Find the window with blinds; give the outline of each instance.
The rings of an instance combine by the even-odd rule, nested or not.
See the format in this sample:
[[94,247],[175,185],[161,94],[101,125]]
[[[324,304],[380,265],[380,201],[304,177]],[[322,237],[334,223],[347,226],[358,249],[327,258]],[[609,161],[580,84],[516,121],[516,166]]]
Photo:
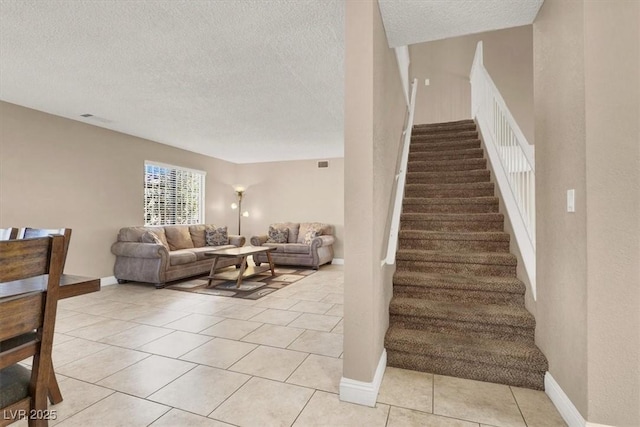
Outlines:
[[144,194],[144,225],[198,224],[204,222],[204,200],[205,172],[158,163],[145,161]]

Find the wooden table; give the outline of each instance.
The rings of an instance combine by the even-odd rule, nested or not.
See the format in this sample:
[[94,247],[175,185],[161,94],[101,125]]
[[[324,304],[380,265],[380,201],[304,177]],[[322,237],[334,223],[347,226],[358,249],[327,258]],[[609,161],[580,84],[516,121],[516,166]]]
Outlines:
[[[211,287],[212,279],[236,280],[236,288],[240,288],[243,279],[257,275],[270,269],[273,277],[275,274],[274,266],[270,252],[277,248],[271,247],[244,246],[244,247],[224,249],[205,252],[206,256],[214,257],[214,261],[212,265],[208,279],[208,287]],[[241,265],[239,271],[222,272],[216,275],[215,271],[218,259],[225,257],[236,257],[241,259]],[[265,252],[270,266],[247,266],[247,257],[254,254]]]
[[[79,276],[66,274],[62,274],[60,280],[59,299],[63,299],[95,292],[100,290],[100,279],[98,278]],[[0,299],[25,294],[36,291],[44,291],[47,287],[48,275],[41,275],[30,278],[8,282],[0,283]],[[52,404],[57,404],[63,401],[63,399],[55,375],[53,371],[49,383],[49,397]]]

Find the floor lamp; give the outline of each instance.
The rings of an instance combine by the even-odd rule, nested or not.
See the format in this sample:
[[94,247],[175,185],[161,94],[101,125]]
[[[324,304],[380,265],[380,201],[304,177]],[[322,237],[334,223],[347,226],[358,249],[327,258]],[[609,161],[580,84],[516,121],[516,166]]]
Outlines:
[[248,211],[242,211],[242,202],[243,194],[245,190],[244,187],[235,187],[234,189],[237,195],[237,203],[232,203],[231,207],[235,210],[236,208],[238,211],[238,235],[241,235],[241,218],[250,216]]

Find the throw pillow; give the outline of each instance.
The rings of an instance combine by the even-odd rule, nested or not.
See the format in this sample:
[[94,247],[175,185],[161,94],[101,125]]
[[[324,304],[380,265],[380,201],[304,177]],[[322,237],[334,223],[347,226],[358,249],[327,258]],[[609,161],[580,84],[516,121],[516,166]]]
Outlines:
[[287,243],[289,235],[289,228],[275,228],[271,226],[269,227],[267,243]]
[[190,234],[194,247],[198,248],[199,247],[203,247],[206,245],[205,236],[205,231],[207,227],[201,224],[193,225],[189,226],[189,230]]
[[164,232],[167,237],[167,241],[169,244],[169,250],[176,251],[182,249],[189,249],[193,248],[193,242],[191,239],[191,235],[189,232],[189,227],[185,225],[175,225],[164,227]]
[[313,239],[318,236],[322,235],[322,231],[317,229],[310,229],[305,233],[304,242],[305,244],[310,245]]
[[229,244],[229,239],[226,225],[225,227],[213,228],[207,228],[205,234],[205,238],[207,246],[218,246],[225,245]]
[[147,231],[143,233],[141,237],[141,243],[159,244],[164,246],[163,242],[160,240],[156,233],[149,231]]

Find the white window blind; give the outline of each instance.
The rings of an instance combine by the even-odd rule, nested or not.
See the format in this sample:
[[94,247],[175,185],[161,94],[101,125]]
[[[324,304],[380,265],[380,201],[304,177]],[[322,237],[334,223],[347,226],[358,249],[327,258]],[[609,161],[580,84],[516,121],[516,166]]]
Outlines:
[[144,225],[200,224],[204,222],[204,198],[205,172],[158,163],[145,161],[144,198]]

